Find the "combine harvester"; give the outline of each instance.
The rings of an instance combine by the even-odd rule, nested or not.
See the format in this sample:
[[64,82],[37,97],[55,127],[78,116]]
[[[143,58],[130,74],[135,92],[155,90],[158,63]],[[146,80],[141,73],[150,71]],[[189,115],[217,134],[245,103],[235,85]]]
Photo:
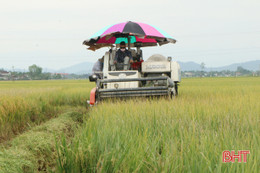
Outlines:
[[[156,46],[175,42],[177,41],[166,33],[153,26],[142,23],[132,22],[126,22],[113,25],[105,28],[95,34],[89,39],[84,41],[83,44],[89,46],[88,49],[94,51],[103,47],[110,47],[110,50],[106,52],[104,56],[103,69],[99,75],[93,74],[89,77],[90,81],[96,81],[96,87],[91,90],[90,101],[88,101],[90,105],[93,105],[104,98],[125,97],[154,96],[167,96],[171,97],[178,95],[178,84],[181,80],[180,66],[176,61],[172,61],[172,58],[157,54],[151,56],[145,61],[143,61],[141,47]],[[121,71],[116,70],[116,67],[114,63],[116,51],[116,48],[122,40],[128,44],[128,49],[131,53],[133,57],[134,63],[133,62],[128,70]]]

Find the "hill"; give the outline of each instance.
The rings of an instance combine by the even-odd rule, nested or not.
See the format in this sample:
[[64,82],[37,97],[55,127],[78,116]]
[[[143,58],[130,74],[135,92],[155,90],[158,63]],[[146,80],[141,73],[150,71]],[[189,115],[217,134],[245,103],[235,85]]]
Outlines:
[[[256,61],[251,61],[240,63],[236,63],[226,66],[219,67],[205,68],[204,71],[220,71],[225,70],[236,71],[238,66],[240,66],[248,70],[255,71],[260,70],[260,60],[254,60]],[[63,73],[71,73],[80,74],[91,73],[92,68],[94,64],[93,62],[83,62],[69,67],[58,70],[56,71]],[[197,71],[201,70],[200,64],[190,61],[188,62],[179,62],[182,71],[193,71],[191,70]]]
[[92,68],[94,64],[93,62],[84,62],[82,63],[81,63],[74,65],[58,70],[57,71],[61,73],[67,73],[82,74],[91,73],[92,69]]
[[[204,71],[221,71],[225,70],[236,71],[239,66],[243,67],[243,68],[251,71],[255,71],[260,70],[260,60],[254,60],[256,61],[251,61],[240,63],[236,63],[226,66],[216,67],[212,67],[208,68],[206,64]],[[193,62],[179,62],[182,71],[200,71],[201,69],[200,64]]]
[[243,68],[251,71],[255,71],[260,70],[260,60],[254,60],[256,61],[251,61],[240,63],[235,63],[227,66],[212,68],[207,68],[207,71],[220,71],[225,70],[236,71],[239,66],[243,67]]
[[[221,71],[225,70],[236,71],[239,66],[243,67],[245,69],[252,71],[256,71],[260,70],[260,60],[256,60],[252,61],[249,61],[240,63],[236,63],[225,66],[217,67],[207,67],[207,63],[204,71],[210,72],[211,71]],[[84,62],[82,63],[76,64],[68,67],[57,70],[47,68],[43,68],[43,72],[48,72],[55,73],[53,72],[60,73],[65,73],[84,74],[91,73],[94,62]],[[178,61],[181,67],[181,71],[200,71],[201,69],[201,67],[199,63],[194,62],[190,61],[188,62],[184,62]],[[26,72],[29,70],[21,69],[14,69],[15,71],[22,72]],[[10,69],[5,69],[5,70],[9,71],[13,71]]]

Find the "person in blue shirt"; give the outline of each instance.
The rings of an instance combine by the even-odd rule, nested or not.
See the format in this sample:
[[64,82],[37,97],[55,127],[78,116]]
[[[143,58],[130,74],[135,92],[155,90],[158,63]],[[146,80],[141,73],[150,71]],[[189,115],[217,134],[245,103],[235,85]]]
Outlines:
[[120,49],[116,52],[114,64],[116,65],[116,70],[129,70],[130,66],[130,62],[131,64],[133,63],[133,59],[132,55],[130,51],[126,49],[126,44],[123,40],[120,44]]

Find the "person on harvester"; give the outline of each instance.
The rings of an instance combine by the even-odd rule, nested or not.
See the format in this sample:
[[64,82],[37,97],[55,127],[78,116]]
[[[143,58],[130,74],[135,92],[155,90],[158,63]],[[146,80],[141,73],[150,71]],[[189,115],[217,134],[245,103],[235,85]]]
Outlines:
[[98,59],[98,60],[93,66],[92,70],[92,74],[95,74],[100,80],[102,77],[103,72],[102,74],[104,61],[104,55],[102,58]]
[[129,70],[130,66],[130,64],[134,63],[133,62],[133,58],[132,55],[130,51],[126,49],[126,44],[123,40],[120,44],[120,48],[121,49],[117,50],[115,57],[114,63],[116,67],[116,70]]

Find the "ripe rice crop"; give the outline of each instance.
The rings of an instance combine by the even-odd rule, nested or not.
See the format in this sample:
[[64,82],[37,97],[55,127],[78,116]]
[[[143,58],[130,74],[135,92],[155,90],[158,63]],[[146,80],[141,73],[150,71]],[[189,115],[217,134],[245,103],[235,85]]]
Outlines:
[[55,152],[56,140],[60,140],[62,134],[63,136],[68,140],[73,137],[74,132],[79,126],[78,120],[82,119],[82,113],[86,111],[84,111],[84,107],[82,107],[82,112],[80,114],[80,109],[78,106],[75,113],[74,108],[70,111],[60,115],[50,120],[32,128],[22,134],[7,142],[6,141],[7,145],[0,146],[0,173],[19,173],[26,172],[24,173],[41,172],[55,172],[55,160],[57,157],[57,153]]
[[[89,113],[89,117],[85,122],[84,128],[79,131],[71,143],[62,143],[58,149],[59,157],[57,167],[60,172],[259,172],[259,161],[260,149],[259,151],[260,135],[259,121],[260,113],[260,78],[197,78],[195,79],[184,79],[181,84],[180,89],[179,96],[173,100],[167,99],[134,99],[126,101],[106,101],[93,108]],[[250,150],[247,163],[222,163],[222,152],[225,150]]]
[[45,120],[55,116],[58,112],[62,112],[66,107],[71,106],[79,106],[86,105],[86,101],[89,97],[90,90],[94,87],[93,83],[89,83],[85,80],[69,80],[64,81],[58,80],[60,81],[24,81],[4,82],[0,82],[0,142],[11,138],[14,134],[18,134],[34,124],[38,124]]

